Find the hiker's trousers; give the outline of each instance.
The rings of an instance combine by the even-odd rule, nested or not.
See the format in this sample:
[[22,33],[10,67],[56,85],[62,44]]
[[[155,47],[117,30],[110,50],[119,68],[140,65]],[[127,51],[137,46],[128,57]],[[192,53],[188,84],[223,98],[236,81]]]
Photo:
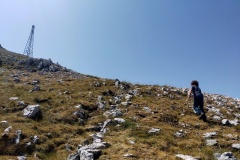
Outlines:
[[203,108],[204,101],[203,94],[201,94],[194,97],[194,104],[193,105],[194,109],[199,116],[201,113],[205,113],[205,112]]

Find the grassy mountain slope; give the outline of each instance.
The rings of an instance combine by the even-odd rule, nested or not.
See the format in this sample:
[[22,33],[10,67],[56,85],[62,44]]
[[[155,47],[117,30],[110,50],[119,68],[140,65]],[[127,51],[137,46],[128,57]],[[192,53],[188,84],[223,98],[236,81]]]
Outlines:
[[[217,152],[222,153],[227,151],[231,151],[235,157],[240,158],[240,154],[238,150],[231,147],[232,144],[239,143],[239,125],[235,126],[224,125],[219,121],[213,118],[217,114],[211,111],[207,111],[208,122],[204,122],[197,117],[192,111],[191,104],[185,105],[187,90],[167,86],[147,85],[131,84],[126,82],[122,82],[130,88],[115,87],[115,80],[83,75],[71,71],[61,70],[56,72],[32,71],[28,70],[25,66],[19,65],[18,61],[27,57],[0,48],[0,57],[3,61],[0,70],[0,121],[7,121],[8,125],[0,124],[0,134],[4,133],[4,131],[8,126],[12,126],[12,130],[6,135],[0,137],[0,159],[16,159],[17,156],[26,154],[27,159],[66,159],[71,153],[75,153],[79,144],[84,144],[92,140],[91,136],[95,132],[88,129],[103,122],[107,119],[114,119],[111,116],[107,117],[102,114],[110,110],[111,105],[115,105],[114,97],[119,96],[122,102],[127,101],[125,97],[131,91],[138,92],[132,96],[131,101],[127,106],[121,103],[116,105],[123,113],[122,118],[127,121],[121,124],[114,124],[107,126],[108,130],[104,136],[103,140],[112,146],[102,150],[102,154],[98,159],[125,159],[125,154],[132,154],[133,156],[126,159],[176,159],[176,154],[180,154],[189,155],[203,159],[214,159],[213,154]],[[211,106],[217,108],[224,118],[231,120],[236,119],[235,114],[239,112],[239,101],[233,99],[228,97],[220,96],[225,102],[220,104],[216,102],[215,95],[205,94],[205,106]],[[28,105],[35,105],[40,104],[41,114],[35,119],[23,117],[22,110]],[[209,132],[218,132],[216,137],[218,144],[214,146],[207,146],[203,134]],[[83,122],[79,122],[79,118],[73,113],[79,110],[74,106],[82,105],[86,117]],[[25,146],[35,134],[39,137],[38,143],[25,148]],[[12,142],[16,137],[16,130],[21,130],[22,134],[19,145]],[[34,88],[32,81],[39,81],[40,91],[28,92]],[[154,133],[147,133],[151,128],[157,128],[161,131]],[[105,109],[99,109],[99,102],[105,103]],[[180,130],[184,135],[179,137],[175,135]],[[20,79],[20,82],[13,81],[16,76]],[[25,105],[19,105],[18,101],[24,101]],[[18,97],[18,100],[10,100],[11,97]],[[107,94],[110,90],[112,94]]]

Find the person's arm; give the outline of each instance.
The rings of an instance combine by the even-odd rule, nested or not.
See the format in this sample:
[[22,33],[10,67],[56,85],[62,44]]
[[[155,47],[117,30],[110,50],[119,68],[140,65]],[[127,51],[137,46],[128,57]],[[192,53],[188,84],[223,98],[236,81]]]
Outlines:
[[189,101],[190,98],[192,93],[192,87],[189,92],[188,97],[186,101]]

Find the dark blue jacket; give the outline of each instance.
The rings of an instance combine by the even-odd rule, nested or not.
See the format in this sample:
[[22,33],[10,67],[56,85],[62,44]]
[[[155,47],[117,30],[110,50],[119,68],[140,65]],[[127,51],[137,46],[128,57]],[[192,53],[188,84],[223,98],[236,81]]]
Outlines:
[[192,93],[194,97],[194,99],[197,97],[202,96],[202,93],[200,88],[194,85],[192,87]]

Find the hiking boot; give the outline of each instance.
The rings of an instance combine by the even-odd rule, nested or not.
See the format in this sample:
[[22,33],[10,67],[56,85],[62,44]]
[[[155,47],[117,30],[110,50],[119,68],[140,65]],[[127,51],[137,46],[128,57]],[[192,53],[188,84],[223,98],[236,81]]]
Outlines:
[[207,118],[205,114],[206,113],[202,113],[199,118],[200,121],[201,119],[205,122],[208,120],[205,118]]
[[[201,113],[199,117],[199,120],[203,119],[203,118],[205,114],[203,113]],[[205,115],[205,117],[206,117],[206,116]]]
[[202,118],[205,123],[207,120],[207,118],[205,114],[204,114]]

